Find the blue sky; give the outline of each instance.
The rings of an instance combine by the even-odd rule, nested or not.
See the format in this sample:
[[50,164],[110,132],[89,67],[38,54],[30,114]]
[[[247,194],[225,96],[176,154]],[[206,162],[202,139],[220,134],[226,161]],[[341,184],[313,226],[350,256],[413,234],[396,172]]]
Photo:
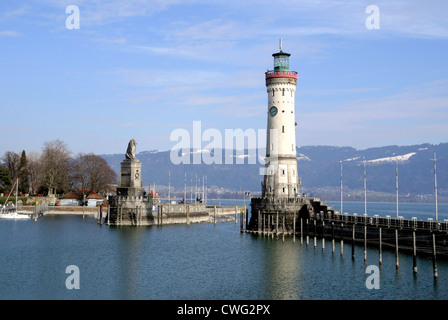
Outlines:
[[[169,149],[177,143],[169,140],[170,133],[177,128],[192,130],[193,121],[201,120],[203,129],[215,128],[224,133],[225,129],[266,129],[267,100],[263,72],[273,68],[272,53],[278,52],[278,39],[283,38],[283,50],[291,53],[290,68],[299,74],[296,100],[297,146],[318,145],[349,146],[361,149],[377,146],[448,142],[448,1],[267,1],[119,0],[42,0],[12,1],[0,0],[0,107],[2,119],[0,123],[0,156],[6,151],[40,151],[44,142],[57,139],[63,140],[74,153],[91,152],[99,154],[124,153],[129,139],[134,138],[138,141],[137,152],[156,149]],[[373,4],[380,9],[380,30],[366,29],[366,7]],[[68,5],[77,5],[80,11],[80,29],[66,29],[67,14],[65,10]]]

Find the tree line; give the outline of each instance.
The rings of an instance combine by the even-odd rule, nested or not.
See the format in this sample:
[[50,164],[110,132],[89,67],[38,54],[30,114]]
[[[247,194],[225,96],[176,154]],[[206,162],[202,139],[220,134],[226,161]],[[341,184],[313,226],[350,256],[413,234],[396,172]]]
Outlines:
[[15,193],[14,183],[18,180],[18,194],[34,194],[32,195],[45,194],[51,195],[60,194],[64,194],[70,191],[74,193],[81,199],[88,196],[93,193],[104,194],[110,191],[110,186],[117,183],[117,175],[103,158],[92,153],[80,153],[73,157],[71,152],[66,144],[60,140],[55,140],[44,143],[41,153],[35,152],[31,152],[27,155],[24,149],[21,153],[16,153],[12,151],[5,152],[0,165],[0,193]]

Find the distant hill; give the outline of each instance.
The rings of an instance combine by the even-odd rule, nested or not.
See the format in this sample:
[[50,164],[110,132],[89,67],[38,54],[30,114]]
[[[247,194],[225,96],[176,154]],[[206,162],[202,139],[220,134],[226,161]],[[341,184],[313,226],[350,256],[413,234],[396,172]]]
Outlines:
[[[438,192],[441,200],[448,196],[448,142],[436,145],[426,144],[407,146],[387,146],[360,150],[350,147],[318,146],[297,147],[298,169],[299,176],[302,180],[302,192],[323,195],[333,198],[340,194],[341,174],[341,161],[343,161],[343,177],[344,197],[349,197],[350,192],[354,195],[353,200],[360,200],[354,196],[364,189],[364,170],[363,161],[366,160],[367,191],[376,193],[395,194],[396,176],[396,161],[398,161],[399,183],[399,196],[430,198],[434,193],[434,166],[433,157],[435,152],[437,157],[437,172]],[[214,186],[231,190],[250,190],[255,193],[261,191],[261,182],[263,178],[258,171],[265,166],[257,159],[264,156],[250,150],[245,152],[246,156],[231,155],[231,164],[184,164],[174,165],[170,159],[170,151],[158,151],[154,150],[141,152],[135,156],[142,162],[143,185],[147,186],[149,181],[153,185],[160,186],[161,190],[170,183],[172,192],[185,190],[185,172],[187,176],[187,191],[198,179],[198,184],[202,186],[202,177],[207,175],[207,187]],[[111,155],[101,155],[119,175],[120,163],[124,158],[124,154],[115,154]],[[222,163],[230,159],[225,150],[216,150],[222,153]],[[190,160],[192,163],[194,151],[190,150]],[[236,164],[237,159],[244,160],[244,164]],[[212,157],[220,154],[211,152]],[[208,151],[200,150],[203,154]]]

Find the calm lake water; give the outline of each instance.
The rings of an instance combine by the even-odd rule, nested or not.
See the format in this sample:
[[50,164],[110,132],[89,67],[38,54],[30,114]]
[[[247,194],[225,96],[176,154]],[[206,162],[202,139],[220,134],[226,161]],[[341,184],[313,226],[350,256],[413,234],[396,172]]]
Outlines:
[[[418,258],[418,275],[412,273],[412,256],[401,253],[399,271],[395,267],[395,252],[383,251],[383,265],[379,267],[379,289],[367,289],[366,284],[367,277],[366,268],[370,265],[378,265],[378,251],[374,248],[368,250],[366,263],[363,258],[363,246],[356,246],[355,259],[351,258],[351,244],[347,243],[341,256],[338,242],[334,256],[331,251],[331,242],[327,240],[324,251],[319,240],[316,248],[300,243],[300,237],[279,239],[239,233],[239,223],[229,222],[214,224],[173,225],[144,227],[110,227],[106,225],[99,226],[95,219],[78,216],[47,216],[37,221],[0,221],[0,299],[119,299],[216,300],[235,299],[239,300],[292,299],[448,299],[448,261],[438,261],[438,280],[433,280],[432,260],[422,257]],[[400,204],[400,214],[407,218],[415,216],[422,220],[434,216],[434,205],[420,204]],[[367,209],[369,216],[374,214],[395,216],[395,204],[369,203]],[[72,276],[71,272],[66,273],[66,268],[73,265],[79,268],[79,289],[67,290],[66,279]],[[344,203],[344,212],[364,213],[364,203]],[[439,220],[448,219],[448,204],[439,204]],[[340,205],[333,202],[335,210]]]

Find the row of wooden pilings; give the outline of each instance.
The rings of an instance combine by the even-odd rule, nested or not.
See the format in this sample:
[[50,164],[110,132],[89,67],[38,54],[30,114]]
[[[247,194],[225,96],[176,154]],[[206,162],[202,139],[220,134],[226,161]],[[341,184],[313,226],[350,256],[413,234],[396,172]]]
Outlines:
[[[322,219],[309,218],[305,219],[303,218],[297,219],[295,212],[292,218],[293,222],[292,231],[287,231],[286,226],[286,214],[279,214],[279,212],[272,214],[265,214],[261,215],[258,211],[258,230],[248,230],[248,211],[241,210],[240,215],[240,231],[250,233],[259,234],[266,236],[278,237],[280,235],[292,235],[294,243],[296,234],[300,234],[300,240],[302,245],[305,239],[307,247],[310,241],[310,236],[314,236],[314,248],[317,248],[317,237],[320,236],[322,240],[322,250],[325,249],[326,228],[331,228],[331,233],[332,253],[335,254],[335,244],[337,236],[334,229],[338,228],[340,232],[338,237],[340,242],[340,254],[344,255],[344,229],[351,226],[351,255],[353,260],[355,257],[355,242],[359,239],[356,239],[356,227],[360,225],[363,227],[363,251],[364,261],[367,261],[368,226],[367,222],[363,223],[356,223],[346,222],[345,227],[343,221],[334,221]],[[438,278],[436,241],[435,232],[430,232],[432,239],[432,259],[434,280]],[[412,229],[412,236],[413,273],[418,274],[417,260],[416,229]],[[383,259],[382,254],[383,248],[382,227],[378,226],[374,226],[378,231],[378,241],[379,263],[382,266]],[[399,269],[399,229],[395,227],[395,256],[396,268]],[[321,222],[321,234],[318,236],[317,227],[318,220]],[[300,230],[296,231],[296,220],[300,223]],[[244,220],[246,228],[243,228]],[[311,233],[310,226],[313,230]],[[278,226],[281,225],[281,230]]]

